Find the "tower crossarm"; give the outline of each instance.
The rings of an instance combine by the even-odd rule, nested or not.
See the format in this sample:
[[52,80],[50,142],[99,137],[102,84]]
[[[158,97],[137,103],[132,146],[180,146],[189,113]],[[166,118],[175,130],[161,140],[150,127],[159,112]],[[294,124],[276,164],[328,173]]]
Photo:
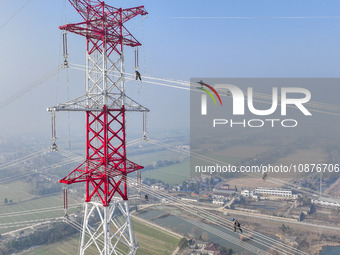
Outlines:
[[[81,182],[86,182],[90,178],[95,180],[99,180],[103,179],[105,181],[106,178],[114,179],[116,177],[121,175],[125,170],[124,170],[118,166],[124,163],[120,160],[113,161],[108,165],[110,166],[105,175],[104,171],[102,171],[100,163],[94,163],[88,160],[86,160],[69,174],[65,177],[59,181],[60,183],[69,184]],[[126,173],[131,173],[143,169],[143,167],[131,161],[126,159],[125,163],[126,165]]]
[[68,0],[71,4],[83,18],[84,20],[88,20],[90,18],[104,14],[107,18],[112,19],[120,20],[120,15],[121,13],[123,23],[133,18],[138,15],[147,15],[148,13],[143,6],[134,7],[125,9],[112,7],[112,6],[105,4],[105,2],[96,0]]
[[138,15],[143,15],[143,16],[148,14],[144,8],[144,6],[138,6],[140,7],[136,7],[124,9],[119,9],[119,13],[120,11],[122,14],[122,23],[124,23],[129,20],[133,18]]
[[144,6],[140,6],[131,8],[124,9],[120,8],[116,8],[106,4],[104,2],[96,0],[68,0],[71,4],[83,18],[85,21],[95,16],[99,16],[103,14],[107,17],[113,19],[114,17],[118,21],[120,17],[118,13],[121,13],[123,23],[133,18],[138,15],[147,15],[148,13],[144,8]]
[[72,5],[83,18],[84,22],[72,24],[67,24],[59,27],[60,29],[69,31],[85,37],[95,46],[89,51],[90,55],[93,51],[98,50],[101,52],[101,47],[103,44],[107,44],[108,57],[115,50],[118,54],[122,54],[122,46],[124,45],[133,47],[141,45],[125,27],[124,23],[138,15],[144,15],[148,14],[142,6],[124,9],[120,8],[118,9],[108,5],[101,1],[69,0]]
[[88,22],[84,22],[64,25],[59,27],[62,30],[66,30],[73,33],[83,36],[89,39],[103,41],[111,45],[116,45],[121,43],[124,45],[133,47],[142,45],[137,41],[135,37],[122,25],[122,36],[116,25],[109,22],[104,27],[100,24],[101,20],[97,19]]
[[[89,95],[84,95],[77,98],[71,100],[67,102],[59,104],[55,106],[47,108],[48,111],[101,111],[102,107],[103,95],[95,95],[87,96]],[[125,95],[124,100],[125,111],[132,112],[149,112],[149,109],[145,107],[129,97]],[[112,109],[121,109],[123,100],[121,99],[124,95],[119,95],[117,98],[117,94],[109,93],[107,96],[108,99],[107,108]]]

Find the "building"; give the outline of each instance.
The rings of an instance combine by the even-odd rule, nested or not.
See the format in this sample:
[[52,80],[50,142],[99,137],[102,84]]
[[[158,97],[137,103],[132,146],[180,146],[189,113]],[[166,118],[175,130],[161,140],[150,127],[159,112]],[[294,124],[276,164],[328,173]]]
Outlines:
[[204,254],[211,255],[226,255],[228,254],[224,252],[219,250],[218,247],[219,249],[219,244],[211,243],[209,243],[204,249]]
[[293,197],[292,190],[282,189],[268,188],[258,187],[254,189],[253,194],[258,195],[272,196],[287,197]]
[[246,189],[244,190],[242,190],[241,193],[242,196],[249,197],[250,195],[250,191]]
[[213,192],[212,196],[214,197],[212,198],[219,198],[224,199],[230,196],[230,194],[222,193],[218,192],[214,191],[216,192]]
[[224,203],[224,199],[222,198],[216,198],[214,199],[213,199],[212,203],[215,204],[219,205],[223,205]]
[[214,188],[213,191],[214,196],[216,194],[220,194],[226,196],[226,195],[230,195],[237,192],[237,190],[235,189],[220,189]]
[[196,241],[196,248],[200,249],[204,249],[209,243],[208,242],[200,241]]
[[198,199],[188,198],[183,198],[182,196],[181,200],[189,202],[198,202]]
[[160,184],[157,184],[151,185],[151,188],[155,190],[164,190],[164,185],[159,183]]
[[192,249],[190,255],[227,255],[227,253],[220,250],[219,249],[220,245],[214,243],[201,241],[199,240],[189,240],[188,243],[189,248]]
[[221,184],[219,188],[219,189],[224,190],[230,190],[230,185],[226,183],[225,184]]
[[340,207],[340,202],[339,200],[323,198],[320,198],[316,200],[312,200],[313,205],[314,204],[317,204],[323,206],[327,206]]

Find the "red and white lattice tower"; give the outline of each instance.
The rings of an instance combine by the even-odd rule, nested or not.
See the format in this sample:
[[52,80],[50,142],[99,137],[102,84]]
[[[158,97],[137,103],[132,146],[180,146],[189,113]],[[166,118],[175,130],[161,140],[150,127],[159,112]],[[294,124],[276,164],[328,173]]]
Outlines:
[[[80,250],[80,254],[85,254],[93,249],[98,250],[99,254],[107,255],[112,254],[136,254],[137,247],[131,226],[128,204],[127,181],[127,174],[144,168],[126,159],[125,112],[130,111],[147,112],[147,109],[130,98],[125,94],[124,61],[123,46],[129,46],[133,47],[141,45],[125,27],[124,23],[138,15],[147,15],[143,6],[125,9],[117,9],[98,0],[68,0],[85,21],[80,23],[63,25],[58,28],[86,37],[86,90],[85,95],[47,109],[52,112],[52,120],[54,120],[54,111],[81,111],[86,112],[86,160],[66,177],[62,179],[59,183],[70,184],[84,182],[86,186],[85,210]],[[92,219],[99,218],[99,223]]]

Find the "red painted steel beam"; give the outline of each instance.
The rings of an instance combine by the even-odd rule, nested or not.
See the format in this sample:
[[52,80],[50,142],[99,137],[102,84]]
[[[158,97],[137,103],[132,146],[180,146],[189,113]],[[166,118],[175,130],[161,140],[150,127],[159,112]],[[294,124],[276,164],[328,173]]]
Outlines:
[[134,47],[141,45],[125,27],[124,23],[138,15],[144,15],[148,14],[142,6],[124,9],[120,8],[118,9],[108,5],[101,1],[69,0],[72,5],[83,18],[84,22],[72,24],[68,24],[58,27],[61,29],[83,36],[87,38],[89,54],[91,54],[96,50],[102,52],[101,48],[104,42],[109,49],[108,56],[114,51],[121,55],[123,45]]
[[[126,178],[127,174],[143,169],[143,167],[126,159],[125,126],[125,111],[124,107],[118,110],[107,109],[105,105],[100,113],[88,111],[86,121],[87,119],[87,151],[86,160],[66,177],[58,182],[68,184],[86,182],[87,191],[86,192],[86,201],[89,202],[93,196],[97,195],[105,206],[109,205],[112,198],[117,192],[124,200],[128,200]],[[94,127],[98,127],[98,131],[94,131]],[[115,129],[112,128],[115,123]]]

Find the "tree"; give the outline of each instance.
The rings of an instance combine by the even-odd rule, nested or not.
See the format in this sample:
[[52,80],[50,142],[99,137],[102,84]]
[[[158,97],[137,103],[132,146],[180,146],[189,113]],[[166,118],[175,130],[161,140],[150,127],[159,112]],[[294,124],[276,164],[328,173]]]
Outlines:
[[188,246],[188,242],[186,238],[181,238],[179,241],[178,245],[180,249],[183,249],[187,247]]
[[245,204],[246,201],[244,197],[242,196],[240,196],[239,199],[239,204]]
[[299,221],[303,221],[306,217],[304,213],[305,212],[301,212],[300,216],[299,217]]
[[233,252],[232,248],[228,248],[221,246],[219,246],[218,249],[223,252],[227,253],[227,255],[232,255],[233,253]]
[[283,225],[279,228],[284,232],[287,228],[285,224],[284,224],[281,224]]
[[302,202],[303,206],[307,206],[311,205],[311,198],[305,197],[301,197],[297,199],[299,200],[297,201]]
[[182,185],[182,189],[185,191],[189,190],[188,189],[188,183],[185,181],[183,181]]
[[196,183],[195,187],[195,191],[198,195],[199,194],[199,190],[200,190],[201,185],[198,181],[198,183]]
[[227,252],[227,248],[223,246],[219,246],[218,249],[219,250],[223,252]]
[[310,208],[307,213],[309,215],[310,215],[316,212],[316,209],[314,204],[311,204]]

